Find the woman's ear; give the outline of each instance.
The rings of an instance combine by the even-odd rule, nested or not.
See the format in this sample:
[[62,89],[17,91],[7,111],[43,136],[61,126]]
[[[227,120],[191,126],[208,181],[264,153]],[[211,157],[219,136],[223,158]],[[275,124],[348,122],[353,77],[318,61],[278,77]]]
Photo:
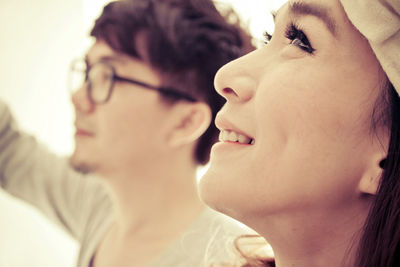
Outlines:
[[173,124],[168,135],[167,140],[168,144],[172,146],[179,146],[191,143],[195,141],[206,131],[209,126],[211,122],[212,116],[211,109],[206,103],[202,102],[198,102],[194,103],[185,103],[177,104],[174,108],[173,120]]
[[381,178],[385,165],[386,157],[385,159],[386,154],[380,153],[371,161],[371,163],[367,170],[362,177],[359,183],[359,184],[358,188],[360,192],[366,194],[375,195],[379,187]]
[[390,134],[385,127],[376,131],[370,149],[370,153],[365,154],[367,155],[369,160],[362,176],[360,180],[358,185],[358,189],[360,193],[372,195],[376,195],[378,189],[380,185],[382,175],[386,164],[385,163],[387,155],[387,152],[389,145]]

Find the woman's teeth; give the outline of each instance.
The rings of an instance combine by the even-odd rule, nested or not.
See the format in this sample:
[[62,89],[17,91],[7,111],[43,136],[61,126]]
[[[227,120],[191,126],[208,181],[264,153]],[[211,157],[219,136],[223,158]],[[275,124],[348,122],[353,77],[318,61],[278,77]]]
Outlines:
[[235,132],[230,130],[221,130],[219,137],[220,142],[221,141],[225,141],[236,142],[244,144],[249,144],[253,145],[255,140],[249,137]]

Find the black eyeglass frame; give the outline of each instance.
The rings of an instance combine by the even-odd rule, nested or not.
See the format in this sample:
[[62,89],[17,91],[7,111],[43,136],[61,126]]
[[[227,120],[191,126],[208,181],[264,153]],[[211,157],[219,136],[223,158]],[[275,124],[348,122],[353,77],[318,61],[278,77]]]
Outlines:
[[[84,62],[86,66],[86,70],[84,70],[85,74],[85,80],[83,81],[88,82],[87,88],[89,100],[94,104],[103,104],[107,102],[111,97],[114,86],[114,82],[117,81],[124,82],[137,85],[141,87],[156,91],[163,95],[172,97],[178,99],[182,99],[191,102],[198,102],[195,98],[188,94],[180,91],[176,89],[168,87],[159,87],[148,84],[144,82],[128,78],[123,77],[116,74],[115,68],[107,62],[101,61],[94,63],[90,68],[85,60],[78,59],[71,62],[71,71],[84,71],[82,70],[78,70],[74,69],[75,63],[78,62]],[[111,71],[111,80],[106,98],[102,101],[95,101],[92,96],[92,86],[88,78],[90,70],[95,64],[101,64],[107,66]]]

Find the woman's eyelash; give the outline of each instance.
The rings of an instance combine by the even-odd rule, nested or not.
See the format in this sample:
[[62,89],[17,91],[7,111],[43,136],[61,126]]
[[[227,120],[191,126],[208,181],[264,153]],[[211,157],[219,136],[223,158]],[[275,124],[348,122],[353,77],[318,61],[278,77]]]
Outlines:
[[[293,23],[292,23],[287,26],[285,33],[286,38],[290,39],[292,44],[298,47],[304,51],[311,54],[316,50],[311,46],[311,44],[304,32],[297,26]],[[271,34],[266,31],[263,34],[264,38],[263,43],[267,44],[271,41],[272,37],[272,34]]]
[[286,37],[290,40],[291,40],[291,44],[292,44],[298,47],[304,51],[311,54],[315,51],[304,32],[298,28],[295,24],[292,23],[287,26],[285,33]]

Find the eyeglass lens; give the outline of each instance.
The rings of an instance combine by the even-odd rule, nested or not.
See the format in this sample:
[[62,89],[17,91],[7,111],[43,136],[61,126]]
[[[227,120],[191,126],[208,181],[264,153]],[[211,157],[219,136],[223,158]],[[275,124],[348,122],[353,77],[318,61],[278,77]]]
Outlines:
[[106,64],[99,62],[90,67],[87,72],[87,67],[85,61],[75,61],[72,66],[70,73],[69,83],[70,90],[72,94],[74,93],[84,86],[85,81],[87,80],[87,85],[88,95],[90,99],[96,103],[101,103],[106,101],[109,96],[112,85],[113,79],[113,69]]
[[86,79],[86,63],[83,61],[74,61],[71,66],[68,79],[68,86],[71,94],[73,94],[80,89],[83,85]]
[[88,80],[90,87],[90,91],[91,97],[94,102],[99,103],[106,101],[109,95],[113,80],[113,71],[110,67],[105,64],[97,63],[90,68],[88,75]]

